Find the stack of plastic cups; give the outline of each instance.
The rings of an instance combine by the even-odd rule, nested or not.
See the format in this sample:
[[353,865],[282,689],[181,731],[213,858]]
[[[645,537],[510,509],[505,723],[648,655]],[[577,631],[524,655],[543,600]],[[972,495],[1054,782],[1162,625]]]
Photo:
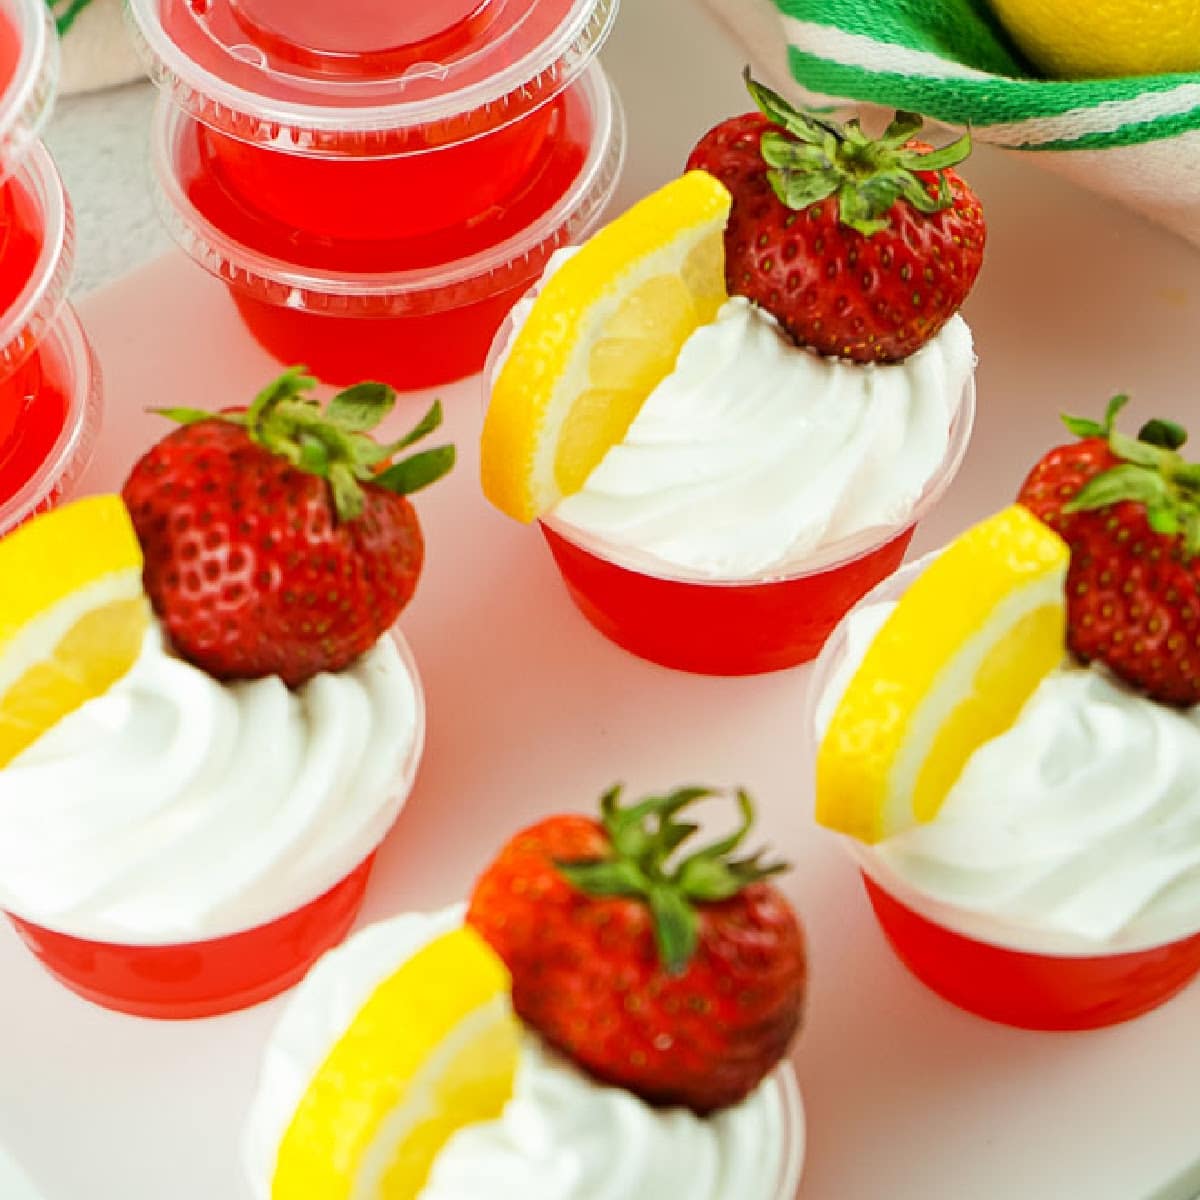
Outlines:
[[617,183],[624,154],[624,124],[617,97],[595,59],[615,20],[618,0],[354,0],[128,0],[147,63],[162,90],[154,135],[158,198],[165,221],[184,251],[227,285],[248,329],[282,363],[303,362],[322,379],[339,385],[370,377],[408,390],[445,383],[482,370],[491,340],[511,307],[542,271],[553,250],[587,236],[598,224]]
[[0,0],[0,535],[66,496],[89,462],[100,420],[101,391],[98,367],[79,320],[66,300],[73,259],[73,219],[60,175],[38,135],[52,105],[58,74],[58,41],[44,0]]

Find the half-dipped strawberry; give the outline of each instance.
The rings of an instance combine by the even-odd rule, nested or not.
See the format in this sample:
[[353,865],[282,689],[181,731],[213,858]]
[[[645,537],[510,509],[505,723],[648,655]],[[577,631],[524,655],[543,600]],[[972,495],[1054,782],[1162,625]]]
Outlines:
[[453,447],[443,446],[390,465],[396,453],[437,428],[442,416],[437,404],[407,436],[383,446],[370,433],[395,405],[395,391],[381,384],[361,384],[340,393],[323,409],[311,391],[316,384],[297,367],[261,391],[248,410],[211,413],[182,408],[162,412],[182,425],[152,448],[134,467],[122,491],[145,556],[145,590],[176,652],[221,680],[277,675],[294,688],[320,672],[341,670],[367,651],[394,622],[413,594],[423,562],[423,541],[417,517],[406,496],[448,472],[454,461]]
[[804,936],[792,908],[767,878],[785,868],[756,856],[734,857],[753,824],[752,804],[742,791],[737,796],[743,822],[735,835],[690,855],[678,855],[698,826],[681,818],[688,806],[711,792],[701,788],[687,788],[622,807],[617,788],[603,797],[601,821],[578,816],[554,816],[516,835],[484,873],[474,889],[467,918],[498,953],[512,972],[514,1006],[519,1016],[550,1043],[602,1081],[621,1086],[656,1104],[686,1106],[702,1114],[739,1102],[767,1076],[785,1055],[802,1019],[807,973]]

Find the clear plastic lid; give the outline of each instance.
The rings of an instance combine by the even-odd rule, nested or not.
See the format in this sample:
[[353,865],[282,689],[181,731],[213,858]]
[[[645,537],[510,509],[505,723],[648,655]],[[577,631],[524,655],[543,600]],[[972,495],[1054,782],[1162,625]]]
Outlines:
[[39,134],[54,102],[59,72],[59,42],[46,0],[0,0],[0,177],[7,175],[22,159]]
[[[567,96],[590,126],[590,148],[569,184],[517,232],[473,252],[434,263],[380,271],[331,269],[307,265],[258,248],[220,227],[214,217],[200,210],[180,175],[180,161],[196,128],[193,121],[160,96],[155,124],[154,153],[159,208],[166,225],[180,246],[206,270],[252,298],[297,310],[346,317],[387,317],[428,315],[484,300],[510,289],[528,286],[539,274],[553,251],[592,232],[617,187],[625,155],[625,122],[617,96],[598,64],[593,63]],[[357,256],[380,257],[369,245],[354,248]],[[278,236],[264,221],[262,234]]]
[[[43,354],[55,362],[54,370],[65,393],[66,407],[62,429],[42,464],[15,494],[6,500],[0,500],[0,536],[32,517],[49,509],[72,495],[90,465],[97,443],[103,415],[103,388],[100,367],[93,348],[73,307],[67,303],[62,305],[54,322],[42,330],[40,342]],[[5,1200],[10,1200],[6,1192],[0,1191]]]
[[127,0],[154,79],[189,116],[243,141],[295,153],[362,156],[420,153],[465,140],[507,124],[556,96],[585,70],[611,30],[620,0]]
[[[32,145],[21,165],[4,186],[31,208],[40,242],[27,277],[6,309],[0,313],[0,375],[6,376],[18,367],[42,339],[47,328],[55,322],[67,296],[74,259],[74,223],[72,210],[59,173],[48,151],[40,142]],[[9,255],[0,251],[0,271],[17,268],[8,261]]]

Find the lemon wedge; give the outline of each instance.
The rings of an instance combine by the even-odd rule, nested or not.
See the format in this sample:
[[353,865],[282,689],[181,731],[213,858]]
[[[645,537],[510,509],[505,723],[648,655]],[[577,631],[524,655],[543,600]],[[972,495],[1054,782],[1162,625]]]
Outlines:
[[0,542],[0,767],[4,766],[63,717],[104,692],[133,666],[139,655],[149,619],[148,604],[142,588],[142,554],[126,508],[118,496],[98,496],[61,507],[21,527]]
[[1023,507],[1013,505],[952,540],[909,587],[870,646],[834,712],[819,751],[817,765],[817,819],[821,824],[872,843],[934,818],[973,751],[1009,728],[1042,679],[1063,661],[1065,650],[1065,580],[1070,552],[1062,539]]
[[530,522],[551,509],[564,496],[577,492],[611,446],[620,441],[650,392],[670,373],[686,340],[699,325],[710,322],[726,299],[723,236],[732,200],[724,185],[703,171],[693,171],[648,196],[594,236],[546,280],[511,345],[494,384],[482,436],[482,484],[485,495],[500,510],[521,521]]
[[450,1136],[465,1125],[497,1118],[512,1094],[518,1059],[519,1028],[510,1005],[510,978],[501,961],[472,929],[463,927],[433,939],[376,988],[311,1080],[279,1145],[271,1193],[274,1200],[415,1200],[425,1185],[432,1163]]

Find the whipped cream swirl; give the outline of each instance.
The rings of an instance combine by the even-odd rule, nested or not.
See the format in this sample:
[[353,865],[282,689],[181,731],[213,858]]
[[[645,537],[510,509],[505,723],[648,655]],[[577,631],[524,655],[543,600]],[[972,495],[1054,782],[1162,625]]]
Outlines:
[[955,316],[930,343],[902,363],[866,366],[821,356],[790,343],[772,316],[743,298],[732,298],[713,322],[697,329],[683,347],[673,371],[647,399],[622,441],[608,452],[580,492],[559,502],[552,520],[570,536],[648,557],[651,564],[700,577],[738,580],[777,575],[819,559],[822,549],[870,529],[892,530],[906,522],[947,454],[951,426],[975,366],[971,335],[962,317]]
[[82,938],[130,944],[169,944],[217,938],[274,920],[315,898],[353,870],[380,843],[400,809],[424,738],[418,684],[389,636],[342,673],[319,675],[293,693],[276,677],[224,685],[165,651],[160,630],[152,626],[136,666],[105,694],[64,718],[0,772],[0,906],[31,922]]
[[1142,697],[1096,668],[1065,667],[1045,678],[1009,731],[980,747],[968,762],[935,820],[886,841],[880,849],[883,859],[907,881],[937,901],[1098,945],[1147,944],[1189,935],[1200,928],[1200,711],[1181,712]]
[[[653,1109],[630,1093],[597,1084],[527,1032],[523,1037],[514,1094],[499,1119],[462,1128],[450,1139],[436,1160],[419,1200],[661,1200],[668,1195],[708,1200],[777,1200],[786,1134],[784,1112],[776,1081],[770,1079],[738,1106],[704,1119],[685,1111]],[[255,1200],[269,1200],[277,1150],[312,1077],[378,985],[429,942],[461,924],[464,908],[457,906],[435,914],[405,914],[366,929],[323,958],[296,991],[268,1044],[247,1128],[245,1162]]]

